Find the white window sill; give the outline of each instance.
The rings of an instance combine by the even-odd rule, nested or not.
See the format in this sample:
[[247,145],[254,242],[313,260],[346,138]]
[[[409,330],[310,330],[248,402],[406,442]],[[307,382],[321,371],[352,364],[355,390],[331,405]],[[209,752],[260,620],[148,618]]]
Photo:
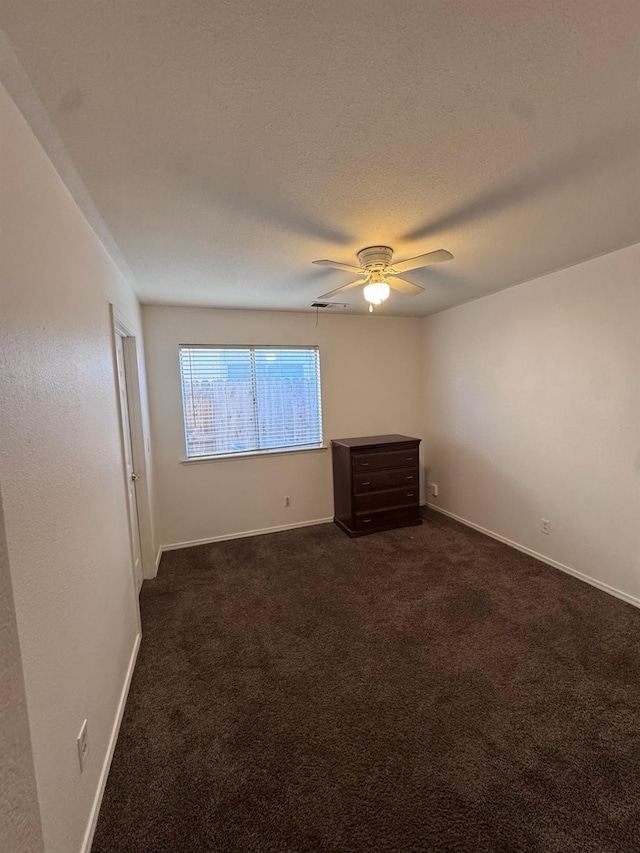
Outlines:
[[241,452],[208,456],[204,456],[184,458],[180,459],[181,464],[203,463],[210,462],[227,461],[232,459],[254,457],[265,457],[296,454],[302,454],[327,451],[328,446],[321,446],[319,447],[293,448],[280,448],[273,450],[264,450]]

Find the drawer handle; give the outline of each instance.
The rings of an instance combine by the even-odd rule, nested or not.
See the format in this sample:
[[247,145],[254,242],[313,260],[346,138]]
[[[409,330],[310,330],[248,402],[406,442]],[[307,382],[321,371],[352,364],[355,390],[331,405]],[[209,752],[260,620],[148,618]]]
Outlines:
[[362,523],[366,524],[371,522],[371,519],[362,519]]
[[407,475],[406,478],[407,480],[411,480],[415,477],[412,475]]
[[406,461],[413,461],[414,459],[414,457],[406,457]]
[[408,492],[407,495],[407,497],[413,497],[414,495],[414,493],[412,492]]
[[367,482],[364,482],[361,484],[365,486],[370,484],[370,481],[365,481]]
[[369,464],[369,462],[362,462],[360,463],[361,467],[367,467]]

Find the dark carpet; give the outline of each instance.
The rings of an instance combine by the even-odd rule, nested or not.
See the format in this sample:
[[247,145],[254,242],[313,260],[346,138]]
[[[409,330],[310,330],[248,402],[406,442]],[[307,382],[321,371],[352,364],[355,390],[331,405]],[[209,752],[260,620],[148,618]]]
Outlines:
[[165,553],[157,579],[145,583],[141,597],[144,637],[98,824],[92,853],[406,853],[629,853],[640,850],[640,612],[614,598],[435,513],[422,526],[350,540],[332,524]]

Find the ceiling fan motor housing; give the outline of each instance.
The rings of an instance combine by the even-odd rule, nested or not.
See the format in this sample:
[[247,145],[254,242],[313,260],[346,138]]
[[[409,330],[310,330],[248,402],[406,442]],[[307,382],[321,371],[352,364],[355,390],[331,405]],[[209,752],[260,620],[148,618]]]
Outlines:
[[362,268],[372,271],[382,271],[391,266],[391,262],[393,251],[391,247],[385,246],[371,246],[362,249],[358,253],[358,258]]

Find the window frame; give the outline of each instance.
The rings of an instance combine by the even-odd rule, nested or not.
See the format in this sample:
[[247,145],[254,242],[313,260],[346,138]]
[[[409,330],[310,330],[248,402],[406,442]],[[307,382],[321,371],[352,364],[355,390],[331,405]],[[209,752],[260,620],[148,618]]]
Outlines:
[[[319,345],[253,344],[188,344],[180,343],[178,349],[178,362],[180,385],[181,409],[185,456],[179,460],[184,464],[222,461],[239,458],[261,457],[297,453],[309,453],[327,451],[327,446],[324,442],[324,429],[322,399],[322,378],[320,360],[320,349]],[[188,456],[188,438],[186,414],[186,403],[184,381],[182,366],[182,350],[206,350],[249,350],[251,354],[251,381],[255,390],[255,350],[293,351],[298,350],[306,352],[315,351],[317,368],[316,379],[318,414],[318,421],[320,432],[320,440],[319,444],[282,446],[272,448],[232,451],[221,453]],[[256,407],[256,429],[258,426],[258,411]]]

